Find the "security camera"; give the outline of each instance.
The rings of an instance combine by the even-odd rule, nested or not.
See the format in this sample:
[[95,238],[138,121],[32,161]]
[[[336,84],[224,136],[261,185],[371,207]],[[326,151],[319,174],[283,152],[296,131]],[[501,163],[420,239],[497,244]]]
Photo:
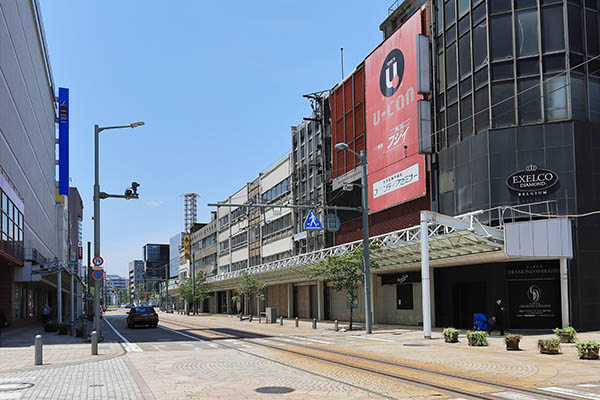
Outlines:
[[140,184],[136,182],[132,182],[131,185],[131,189],[132,189],[134,194],[137,194],[137,189],[140,185]]
[[125,196],[130,197],[133,195],[133,191],[132,190],[128,188],[128,189],[125,190]]

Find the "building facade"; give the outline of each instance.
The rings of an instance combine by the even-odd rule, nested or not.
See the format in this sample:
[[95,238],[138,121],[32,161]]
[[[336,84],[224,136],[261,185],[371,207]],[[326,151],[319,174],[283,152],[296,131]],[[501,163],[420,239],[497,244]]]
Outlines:
[[169,262],[169,278],[179,276],[179,271],[180,259],[179,255],[180,251],[183,247],[184,241],[184,237],[185,233],[181,232],[178,233],[169,240],[169,253],[170,257]]
[[129,293],[131,299],[143,298],[144,294],[142,293],[138,293],[138,289],[141,287],[145,292],[145,266],[143,260],[134,260],[129,262],[129,277],[128,281],[129,285]]
[[145,273],[145,290],[150,293],[153,289],[157,290],[160,281],[165,280],[168,274],[169,264],[170,259],[169,252],[169,244],[146,244],[143,248],[143,257]]

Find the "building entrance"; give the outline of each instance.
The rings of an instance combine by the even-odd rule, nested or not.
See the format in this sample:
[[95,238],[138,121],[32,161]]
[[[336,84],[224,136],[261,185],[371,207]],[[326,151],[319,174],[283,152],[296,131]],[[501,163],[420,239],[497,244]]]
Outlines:
[[453,291],[454,305],[454,326],[463,329],[473,329],[473,317],[474,313],[486,313],[487,305],[486,306],[487,294],[487,286],[485,282],[473,282],[454,285]]

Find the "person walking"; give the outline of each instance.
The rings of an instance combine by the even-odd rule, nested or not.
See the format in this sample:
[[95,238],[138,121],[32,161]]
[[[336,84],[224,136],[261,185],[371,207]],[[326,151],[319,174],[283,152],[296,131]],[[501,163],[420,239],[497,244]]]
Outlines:
[[494,309],[493,319],[492,323],[487,322],[489,325],[488,330],[488,334],[491,336],[492,331],[499,330],[501,336],[504,336],[504,305],[501,298],[499,296],[495,302]]

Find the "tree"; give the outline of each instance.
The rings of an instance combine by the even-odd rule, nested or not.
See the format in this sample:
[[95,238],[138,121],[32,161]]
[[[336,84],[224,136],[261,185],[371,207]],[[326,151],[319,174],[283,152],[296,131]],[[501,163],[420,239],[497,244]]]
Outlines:
[[192,278],[185,278],[179,286],[179,290],[181,295],[183,299],[187,301],[188,303],[193,304],[196,302],[201,302],[208,298],[210,294],[207,283],[206,282],[206,278],[203,271],[198,271],[196,275],[195,284],[196,288],[194,296],[193,283]]
[[156,286],[156,282],[153,282],[152,285],[151,298],[152,300],[156,300],[157,294]]
[[142,301],[145,297],[145,293],[144,286],[141,282],[137,287],[136,290],[136,299],[138,303]]
[[[357,304],[358,298],[358,287],[364,280],[364,262],[363,247],[361,246],[344,255],[332,255],[321,261],[315,265],[308,268],[312,271],[311,277],[316,278],[323,282],[330,282],[336,291],[345,291],[347,305],[350,309],[349,330],[352,330],[353,315],[353,311]],[[370,261],[370,267],[374,269],[378,267],[376,262]],[[375,245],[370,245],[370,253],[379,246]]]
[[[242,273],[242,277],[239,285],[236,289],[236,295],[232,296],[233,301],[238,301],[242,296],[246,296],[250,301],[253,297],[258,301],[264,299],[264,295],[263,291],[266,286],[265,282],[259,280],[244,270]],[[250,308],[250,316],[252,316],[252,311]]]

